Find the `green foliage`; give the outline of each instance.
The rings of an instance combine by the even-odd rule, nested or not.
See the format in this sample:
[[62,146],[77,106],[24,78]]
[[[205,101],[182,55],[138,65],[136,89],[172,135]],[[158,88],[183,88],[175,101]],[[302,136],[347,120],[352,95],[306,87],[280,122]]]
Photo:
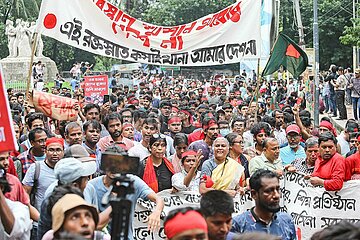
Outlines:
[[[340,40],[343,44],[351,46],[356,46],[360,47],[360,18],[358,17],[356,18],[352,18],[351,20],[353,25],[349,26],[345,26],[344,35],[340,37]],[[358,4],[357,7],[357,16],[359,16],[360,11],[359,6],[360,8],[360,4]]]
[[94,71],[109,71],[114,64],[120,64],[121,62],[121,60],[107,57],[98,55],[96,56],[95,57],[95,62]]

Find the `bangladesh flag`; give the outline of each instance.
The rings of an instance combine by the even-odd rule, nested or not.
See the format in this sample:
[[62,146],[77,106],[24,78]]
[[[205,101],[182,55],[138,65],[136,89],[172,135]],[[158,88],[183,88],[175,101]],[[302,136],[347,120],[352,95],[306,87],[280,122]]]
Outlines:
[[305,52],[292,40],[287,36],[281,33],[280,33],[278,38],[273,48],[273,50],[267,63],[262,73],[262,76],[270,75],[279,69],[281,65],[285,67],[294,77],[298,77],[302,73],[303,73],[308,65],[308,58]]

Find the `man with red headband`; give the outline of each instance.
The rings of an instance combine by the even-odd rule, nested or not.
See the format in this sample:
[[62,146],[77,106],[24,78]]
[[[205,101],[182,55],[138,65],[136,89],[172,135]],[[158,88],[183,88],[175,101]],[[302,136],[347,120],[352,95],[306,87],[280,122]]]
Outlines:
[[[26,173],[24,178],[22,182],[26,191],[30,196],[30,193],[35,194],[35,200],[34,207],[39,210],[44,197],[45,192],[50,185],[57,180],[54,173],[54,168],[57,162],[63,158],[64,154],[64,140],[61,138],[57,138],[54,137],[47,139],[45,144],[46,148],[45,150],[46,156],[45,161],[38,161],[31,165],[29,169]],[[37,188],[32,192],[33,186]]]
[[[360,180],[360,144],[358,144],[357,147],[357,152],[346,158],[345,161],[346,170],[345,175],[345,180]],[[360,139],[360,135],[358,135],[357,140],[359,143]]]
[[211,149],[214,141],[219,135],[219,127],[217,122],[215,118],[205,118],[203,122],[203,129],[204,135],[203,139],[195,141],[189,145],[188,149],[197,152],[198,150],[202,150],[202,152],[203,158],[201,163],[200,164],[200,168],[204,161],[210,158],[213,154]]
[[178,115],[181,119],[182,123],[182,132],[186,134],[191,134],[196,128],[196,127],[192,125],[193,121],[192,117],[193,113],[191,111],[188,107],[184,107],[182,108],[181,108],[178,114]]
[[208,240],[208,234],[207,224],[205,220],[200,213],[196,211],[191,208],[181,208],[170,211],[164,223],[164,231],[168,240],[196,239]]

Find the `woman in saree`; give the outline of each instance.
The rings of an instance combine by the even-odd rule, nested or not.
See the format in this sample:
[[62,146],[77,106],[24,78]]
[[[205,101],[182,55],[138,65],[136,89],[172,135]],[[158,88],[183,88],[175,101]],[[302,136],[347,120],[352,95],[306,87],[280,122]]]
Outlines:
[[234,197],[238,193],[242,194],[244,192],[245,180],[244,167],[235,160],[228,157],[229,149],[229,143],[226,138],[220,137],[215,139],[213,145],[213,149],[214,157],[205,161],[202,166],[201,171],[201,180],[199,188],[200,193],[203,194],[209,191],[214,190],[222,190]]

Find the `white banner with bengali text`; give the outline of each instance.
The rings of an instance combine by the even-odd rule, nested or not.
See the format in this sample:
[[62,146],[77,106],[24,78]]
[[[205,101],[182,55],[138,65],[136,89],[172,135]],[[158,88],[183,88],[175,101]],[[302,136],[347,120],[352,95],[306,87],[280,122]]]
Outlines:
[[[295,173],[287,173],[284,179],[281,181],[282,203],[281,211],[285,211],[291,215],[294,221],[297,230],[298,240],[308,240],[316,232],[330,225],[336,224],[342,220],[346,220],[353,223],[360,222],[360,192],[357,190],[360,189],[360,181],[353,180],[344,183],[343,189],[338,192],[327,192],[323,187],[312,187],[307,180],[304,179],[302,175]],[[147,225],[144,221],[151,211],[155,204],[149,201],[138,200],[135,212],[133,225],[134,227],[134,239],[165,239],[162,220],[161,224],[161,228],[155,232],[151,232],[147,230]],[[171,210],[182,207],[190,207],[199,208],[200,198],[200,194],[196,192],[182,192],[171,194],[169,190],[158,193],[166,201],[162,216],[166,216]],[[235,209],[234,216],[240,214],[255,205],[251,198],[250,191],[248,191],[242,196],[237,195],[234,199]]]
[[103,0],[43,0],[38,18],[36,31],[43,35],[51,37],[66,44],[100,55],[136,62],[158,65],[191,66],[204,66],[237,63],[244,58],[259,58],[261,49],[260,18],[261,0],[240,0],[235,3],[216,13],[208,15],[190,23],[176,26],[159,26],[144,22],[132,17],[107,1]]

